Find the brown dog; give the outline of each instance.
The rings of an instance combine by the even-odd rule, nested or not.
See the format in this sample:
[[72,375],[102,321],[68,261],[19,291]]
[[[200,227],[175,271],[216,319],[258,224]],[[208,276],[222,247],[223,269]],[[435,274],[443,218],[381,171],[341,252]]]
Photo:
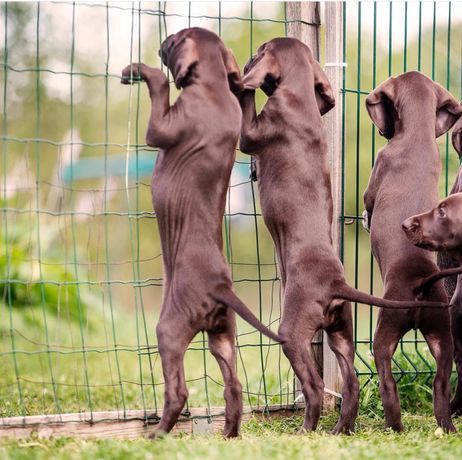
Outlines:
[[[441,169],[438,147],[435,138],[446,132],[462,113],[462,108],[452,95],[441,86],[419,72],[408,72],[395,78],[390,78],[375,89],[366,99],[366,107],[373,122],[389,142],[378,154],[364,197],[365,211],[365,224],[370,226],[372,250],[380,268],[385,290],[384,298],[402,300],[415,298],[423,280],[437,270],[435,257],[429,252],[411,245],[401,229],[401,224],[406,217],[426,210],[436,203],[438,198],[438,181]],[[450,392],[449,378],[451,373],[453,344],[450,335],[450,311],[412,309],[405,311],[380,311],[374,339],[374,357],[380,380],[380,390],[385,413],[385,426],[401,432],[402,427],[399,398],[391,369],[391,360],[400,339],[411,329],[419,329],[423,334],[436,361],[437,369],[433,385],[434,412],[439,426],[448,431],[456,430],[451,421],[449,404]],[[424,295],[427,300],[446,302],[447,298],[443,285],[440,280]]]
[[122,71],[122,83],[131,83],[133,77],[142,79],[148,85],[152,106],[146,141],[148,145],[160,148],[152,180],[152,196],[161,238],[165,278],[163,302],[159,321],[156,329],[165,382],[165,404],[157,434],[171,431],[185,403],[188,394],[185,382],[183,360],[185,351],[193,338],[199,331],[207,331],[210,350],[217,360],[223,375],[225,386],[224,395],[226,402],[224,435],[231,437],[238,436],[242,411],[242,388],[236,374],[235,343],[235,311],[262,332],[275,340],[280,339],[261,323],[233,293],[230,272],[222,252],[222,220],[225,208],[227,189],[235,157],[235,149],[240,132],[241,112],[238,102],[230,89],[237,90],[240,85],[240,73],[233,56],[216,34],[201,28],[184,29],[166,38],[161,47],[161,59],[171,70],[177,87],[183,89],[175,104],[169,106],[169,84],[163,72],[142,64],[131,64]]
[[[303,430],[315,430],[319,419],[323,394],[323,382],[317,371],[310,351],[311,341],[318,330],[323,329],[327,332],[329,344],[337,356],[343,379],[343,401],[340,419],[333,433],[353,432],[358,408],[359,387],[353,364],[354,352],[351,307],[348,299],[393,308],[415,306],[413,302],[391,302],[357,291],[346,284],[343,267],[333,247],[331,231],[332,223],[332,197],[325,139],[321,116],[332,108],[335,103],[331,88],[326,76],[306,45],[293,38],[276,38],[261,46],[256,55],[246,66],[243,81],[245,90],[240,96],[243,118],[240,147],[243,152],[255,155],[262,213],[276,247],[284,293],[284,310],[279,332],[284,341],[283,349],[301,383],[306,405]],[[260,87],[270,97],[258,117],[255,110],[255,89]],[[445,302],[432,305],[445,307]],[[421,302],[421,306],[428,306],[429,302]]]
[[[443,200],[432,210],[422,214],[408,218],[403,223],[403,228],[411,242],[419,247],[435,251],[441,251],[438,255],[438,263],[442,269],[452,266],[462,266],[462,168],[461,166],[449,197]],[[451,402],[451,413],[455,415],[462,415],[462,276],[460,275],[446,281],[445,284],[446,290],[451,299],[451,323],[454,346],[454,358],[456,365],[458,380],[455,394]],[[458,154],[462,155],[462,117],[455,126],[452,135],[453,144]]]

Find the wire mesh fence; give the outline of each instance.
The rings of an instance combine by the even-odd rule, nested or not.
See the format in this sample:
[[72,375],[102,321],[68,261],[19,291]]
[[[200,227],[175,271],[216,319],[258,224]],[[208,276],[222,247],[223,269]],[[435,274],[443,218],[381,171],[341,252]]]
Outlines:
[[[166,36],[188,26],[201,26],[216,31],[234,52],[241,68],[260,44],[276,36],[286,35],[289,23],[305,24],[302,18],[288,17],[286,4],[275,2],[172,3],[158,2],[97,3],[45,2],[24,4],[2,3],[3,38],[0,45],[2,81],[2,131],[0,257],[0,369],[3,376],[0,385],[0,417],[55,413],[142,409],[147,414],[163,407],[162,373],[154,333],[162,295],[162,272],[160,246],[150,195],[150,177],[157,152],[144,144],[150,102],[144,85],[120,86],[120,70],[131,61],[163,67],[156,53]],[[344,60],[348,66],[344,72],[343,152],[342,252],[350,284],[380,295],[380,277],[371,256],[368,237],[361,228],[362,196],[377,149],[382,145],[364,110],[364,96],[389,75],[419,68],[462,98],[462,61],[461,38],[462,3],[406,3],[394,4],[344,3]],[[281,312],[281,290],[273,245],[260,214],[256,185],[248,179],[249,157],[238,153],[229,190],[224,225],[225,253],[230,264],[237,293],[268,324],[276,329]],[[238,322],[238,370],[244,389],[244,399],[248,405],[292,404],[296,391],[293,373],[279,346],[271,343],[243,322]],[[187,351],[185,361],[189,392],[188,407],[223,406],[221,374],[200,334]],[[357,305],[354,310],[357,371],[367,384],[375,375],[371,352],[376,309]],[[398,377],[432,377],[433,362],[418,334],[409,334],[403,341],[395,364]],[[441,191],[443,195],[458,164],[447,138],[440,143],[445,167]],[[321,38],[329,31],[321,26]]]
[[[350,282],[365,291],[382,295],[380,272],[370,251],[369,238],[362,228],[361,215],[363,208],[362,198],[377,151],[385,144],[386,140],[379,136],[366,111],[364,101],[369,92],[388,77],[412,70],[419,70],[444,86],[457,98],[462,99],[462,37],[460,24],[462,20],[462,4],[455,2],[400,2],[378,3],[360,2],[355,4],[347,2],[344,6],[345,60],[349,66],[345,74],[343,93],[344,107],[344,159],[343,256]],[[434,361],[420,333],[415,331],[407,334],[400,343],[394,362],[394,373],[397,380],[430,382],[434,372]],[[377,308],[355,305],[354,314],[355,324],[356,362],[358,373],[364,376],[367,384],[375,375],[375,368],[371,363],[373,335],[377,316]],[[438,139],[443,167],[443,173],[440,180],[440,197],[446,196],[459,167],[458,157],[451,144],[449,134]]]
[[[120,71],[127,63],[142,61],[163,67],[156,53],[166,36],[188,26],[206,26],[221,35],[243,65],[258,43],[285,33],[287,22],[282,4],[259,5],[138,3],[94,4],[61,2],[21,5],[2,4],[3,37],[2,236],[1,368],[3,376],[0,393],[1,416],[129,409],[157,410],[163,403],[163,382],[154,333],[161,300],[162,276],[160,245],[150,198],[150,177],[157,153],[144,144],[150,102],[143,84],[127,88],[120,84]],[[239,155],[230,185],[224,226],[227,257],[231,265],[236,289],[244,300],[256,310],[265,323],[276,323],[280,315],[280,289],[274,253],[260,215],[253,185],[248,178],[248,156]],[[293,377],[286,362],[281,359],[281,350],[243,323],[239,325],[239,370],[249,405],[293,401]],[[191,406],[223,405],[221,376],[218,367],[207,351],[204,336],[197,336],[185,358]]]

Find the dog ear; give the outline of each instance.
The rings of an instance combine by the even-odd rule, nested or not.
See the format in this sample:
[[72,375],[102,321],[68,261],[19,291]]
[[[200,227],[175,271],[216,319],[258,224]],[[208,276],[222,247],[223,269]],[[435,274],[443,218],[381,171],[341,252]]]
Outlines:
[[393,77],[391,77],[378,86],[375,90],[370,93],[366,99],[366,107],[370,117],[378,129],[380,134],[389,140],[394,136],[395,130],[395,123],[398,118],[398,113],[395,107],[395,87]]
[[278,64],[272,53],[263,49],[262,51],[258,53],[256,57],[247,63],[244,69],[244,76],[242,80],[243,88],[247,90],[254,90],[261,87],[268,76],[277,81],[280,77],[280,69]]
[[185,38],[183,42],[177,46],[182,48],[179,49],[178,56],[175,61],[173,67],[172,71],[176,87],[179,89],[184,85],[186,79],[190,74],[194,66],[197,65],[199,59],[196,44],[193,39],[189,38]]
[[460,118],[458,122],[456,124],[452,133],[452,142],[455,149],[461,158],[462,154],[462,118]]
[[233,53],[230,49],[226,49],[223,56],[225,66],[227,73],[230,90],[235,93],[241,91],[243,87],[240,71]]
[[454,124],[462,114],[462,106],[452,95],[452,94],[439,84],[434,82],[437,99],[436,126],[435,130],[436,138],[447,132]]
[[335,98],[329,81],[325,73],[317,61],[313,59],[312,62],[312,66],[314,74],[315,94],[318,107],[321,115],[323,115],[332,109],[335,105]]

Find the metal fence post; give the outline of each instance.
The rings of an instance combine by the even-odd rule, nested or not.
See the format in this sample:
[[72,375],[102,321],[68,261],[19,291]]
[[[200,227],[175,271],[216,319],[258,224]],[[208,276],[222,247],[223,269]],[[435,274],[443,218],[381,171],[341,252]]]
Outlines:
[[[340,253],[340,226],[341,182],[341,122],[342,106],[341,92],[342,66],[339,64],[342,60],[343,43],[343,11],[341,2],[325,2],[324,7],[326,38],[325,44],[326,48],[325,60],[330,64],[325,70],[336,96],[336,107],[323,117],[327,136],[328,152],[330,165],[334,208],[333,242],[336,249]],[[320,60],[320,15],[321,11],[320,2],[287,2],[288,35],[297,38],[310,47],[316,60]],[[313,346],[314,357],[322,374],[325,386],[324,409],[333,409],[335,405],[335,398],[332,393],[338,393],[341,381],[336,357],[327,344],[327,340],[323,340],[323,333],[318,333],[315,338]],[[297,381],[297,390],[299,386]]]

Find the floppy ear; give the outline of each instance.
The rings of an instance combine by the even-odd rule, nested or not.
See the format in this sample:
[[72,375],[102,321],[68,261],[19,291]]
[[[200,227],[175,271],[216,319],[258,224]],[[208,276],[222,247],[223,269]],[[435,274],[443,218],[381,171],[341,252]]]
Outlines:
[[370,117],[378,129],[380,134],[390,140],[394,136],[395,128],[395,123],[398,118],[398,113],[395,106],[395,86],[393,76],[384,82],[368,95],[366,99],[366,107]]
[[230,49],[227,49],[224,53],[223,57],[225,66],[227,72],[229,85],[231,92],[238,92],[242,90],[243,86],[240,73],[240,70],[238,66],[234,55]]
[[172,71],[176,87],[179,89],[184,85],[186,79],[190,74],[193,68],[198,62],[198,54],[196,44],[191,38],[185,38],[181,44],[176,45],[178,48],[177,55],[175,59]]
[[323,115],[332,109],[335,105],[335,98],[329,81],[325,73],[317,61],[313,59],[312,62],[312,66],[314,74],[315,92],[317,104],[321,115]]
[[447,132],[454,124],[462,114],[462,105],[443,87],[437,83],[434,83],[437,100],[436,125],[435,132],[437,137]]
[[242,80],[244,89],[252,90],[262,87],[266,77],[268,76],[275,80],[280,79],[280,69],[278,64],[271,52],[264,50],[257,55],[256,58],[247,63],[244,69],[244,76]]
[[455,126],[454,129],[452,133],[452,142],[455,149],[461,158],[462,154],[462,119],[461,117]]

